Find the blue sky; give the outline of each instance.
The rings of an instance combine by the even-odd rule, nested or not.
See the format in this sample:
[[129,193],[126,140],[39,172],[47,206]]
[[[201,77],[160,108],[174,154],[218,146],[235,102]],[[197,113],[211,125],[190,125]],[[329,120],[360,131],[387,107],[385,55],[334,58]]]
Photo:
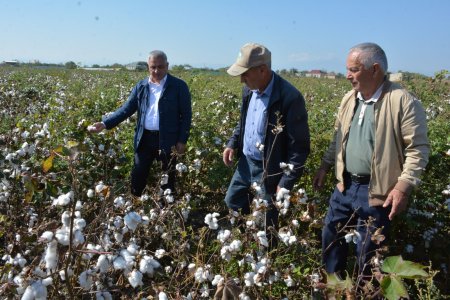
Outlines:
[[374,1],[352,0],[281,0],[275,1],[253,0],[200,0],[196,1],[168,0],[163,1],[141,0],[18,0],[0,0],[0,61],[16,59],[26,62],[36,60],[43,62],[63,63],[71,60],[84,65],[119,63],[123,64],[146,59],[149,51],[159,48],[167,53],[170,64],[189,64],[196,67],[226,67],[233,63],[241,46],[247,42],[256,42],[266,45],[272,52],[273,69],[296,68],[300,70],[320,69],[345,73],[345,60],[349,48],[357,43],[369,41],[378,43],[387,53],[390,72],[401,70],[433,75],[437,71],[444,69],[450,70],[450,0],[384,0]]

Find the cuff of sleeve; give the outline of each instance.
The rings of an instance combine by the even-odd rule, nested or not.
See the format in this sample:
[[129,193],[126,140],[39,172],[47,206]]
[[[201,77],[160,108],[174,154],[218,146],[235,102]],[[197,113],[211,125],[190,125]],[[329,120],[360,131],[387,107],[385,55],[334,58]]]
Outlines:
[[396,189],[406,194],[406,195],[410,195],[414,187],[410,184],[404,181],[398,181],[396,185],[395,184],[394,189]]

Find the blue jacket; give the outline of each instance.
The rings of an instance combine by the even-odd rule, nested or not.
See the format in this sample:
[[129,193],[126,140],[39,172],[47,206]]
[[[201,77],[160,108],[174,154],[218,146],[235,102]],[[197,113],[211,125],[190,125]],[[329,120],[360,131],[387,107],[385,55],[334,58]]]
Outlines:
[[[185,144],[188,139],[190,130],[192,113],[190,92],[186,83],[179,79],[167,73],[167,79],[162,91],[158,104],[159,116],[159,141],[160,149],[167,153],[171,153],[171,148],[179,142]],[[118,109],[113,113],[104,118],[103,121],[107,129],[111,129],[138,111],[135,130],[134,143],[134,148],[136,152],[143,136],[144,128],[145,116],[149,102],[149,85],[148,78],[140,81],[133,89],[126,102]]]
[[[310,138],[307,113],[304,99],[300,92],[288,82],[278,75],[274,73],[274,83],[272,93],[268,103],[267,114],[267,121],[265,126],[264,153],[263,164],[266,174],[264,174],[266,192],[272,194],[276,192],[277,185],[286,189],[291,190],[296,182],[302,174],[305,162],[310,151]],[[242,154],[245,123],[248,107],[253,92],[244,86],[242,98],[241,115],[240,120],[227,144],[227,147],[238,150],[237,157]],[[280,166],[280,162],[290,163],[294,165],[294,171],[288,175],[282,172]],[[282,133],[275,134],[274,129],[277,123],[279,117],[279,122],[283,127]]]

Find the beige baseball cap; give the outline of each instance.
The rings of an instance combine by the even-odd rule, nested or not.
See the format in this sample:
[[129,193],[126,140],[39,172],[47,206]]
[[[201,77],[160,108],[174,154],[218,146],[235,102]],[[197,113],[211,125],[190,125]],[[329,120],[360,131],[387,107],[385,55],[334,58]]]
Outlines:
[[247,43],[241,48],[236,61],[227,71],[228,74],[232,76],[238,76],[242,74],[252,67],[260,66],[265,64],[270,65],[271,61],[271,52],[265,47],[259,44],[253,43]]

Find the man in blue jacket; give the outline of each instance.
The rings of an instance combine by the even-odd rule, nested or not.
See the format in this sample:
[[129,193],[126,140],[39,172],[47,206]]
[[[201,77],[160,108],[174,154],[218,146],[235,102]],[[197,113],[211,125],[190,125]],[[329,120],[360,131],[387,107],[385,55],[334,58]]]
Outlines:
[[134,139],[134,164],[131,176],[131,191],[133,195],[140,196],[146,186],[151,164],[155,159],[161,161],[163,171],[168,173],[168,182],[160,187],[164,190],[168,188],[174,190],[176,156],[172,152],[173,147],[179,155],[184,153],[190,130],[192,113],[190,92],[186,83],[180,79],[168,74],[168,63],[166,54],[158,49],[150,53],[148,60],[149,77],[140,81],[133,89],[126,102],[113,113],[104,118],[102,122],[97,122],[88,127],[88,131],[97,133],[105,129],[110,129],[116,126],[136,112],[138,113]]
[[[278,210],[273,206],[271,198],[282,188],[291,190],[301,175],[306,160],[310,150],[310,138],[304,98],[298,90],[288,82],[271,70],[271,53],[267,48],[258,44],[250,43],[243,46],[236,61],[227,71],[231,76],[240,76],[241,82],[244,83],[240,120],[227,144],[223,154],[223,160],[226,166],[232,166],[234,154],[240,157],[224,201],[230,209],[246,214],[250,214],[250,204],[254,197],[251,190],[251,185],[255,182],[261,187],[263,198],[268,200],[269,206],[266,216],[266,225],[277,227]],[[284,173],[279,163],[289,164],[291,169]]]

